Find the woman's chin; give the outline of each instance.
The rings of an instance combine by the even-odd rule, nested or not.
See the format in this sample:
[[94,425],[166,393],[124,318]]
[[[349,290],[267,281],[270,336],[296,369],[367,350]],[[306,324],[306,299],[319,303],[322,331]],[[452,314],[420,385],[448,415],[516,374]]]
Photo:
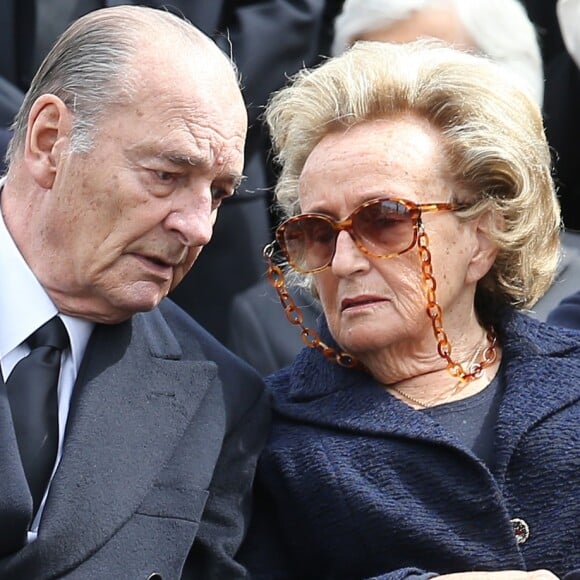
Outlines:
[[349,332],[347,336],[337,341],[341,346],[343,350],[354,356],[361,357],[368,356],[375,352],[382,350],[388,346],[393,339],[389,340],[386,336],[375,336],[367,332]]

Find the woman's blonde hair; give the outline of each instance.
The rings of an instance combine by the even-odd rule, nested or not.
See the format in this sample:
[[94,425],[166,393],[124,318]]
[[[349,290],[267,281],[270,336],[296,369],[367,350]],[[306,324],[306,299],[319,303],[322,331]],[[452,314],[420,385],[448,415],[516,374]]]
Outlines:
[[489,236],[500,250],[491,271],[479,282],[476,301],[479,314],[486,320],[502,305],[508,304],[521,309],[531,307],[553,282],[559,259],[560,212],[551,175],[551,158],[538,105],[523,86],[498,65],[483,57],[452,49],[437,41],[421,40],[409,43],[358,42],[342,55],[329,59],[317,68],[299,72],[288,86],[272,96],[265,113],[281,173],[276,188],[277,203],[285,217],[299,213],[298,183],[305,161],[318,142],[329,132],[340,131],[364,121],[410,114],[426,119],[442,136],[450,174],[464,200],[473,204],[470,209],[459,214],[466,220],[488,213],[492,216]]

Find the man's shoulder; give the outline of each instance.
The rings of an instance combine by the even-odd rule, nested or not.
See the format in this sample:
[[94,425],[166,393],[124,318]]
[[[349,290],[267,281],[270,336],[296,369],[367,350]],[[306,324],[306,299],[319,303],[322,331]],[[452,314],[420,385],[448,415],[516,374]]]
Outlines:
[[219,377],[226,388],[238,388],[242,383],[251,390],[246,390],[247,394],[264,390],[263,381],[255,369],[229,350],[179,306],[169,299],[165,299],[156,310],[163,318],[183,350],[186,356],[193,356],[213,362],[217,365]]
[[156,312],[160,313],[176,336],[179,338],[184,335],[189,339],[193,338],[205,341],[212,341],[212,335],[195,320],[192,316],[170,299],[166,298],[160,303],[159,307],[150,313],[144,313],[145,316],[150,315]]

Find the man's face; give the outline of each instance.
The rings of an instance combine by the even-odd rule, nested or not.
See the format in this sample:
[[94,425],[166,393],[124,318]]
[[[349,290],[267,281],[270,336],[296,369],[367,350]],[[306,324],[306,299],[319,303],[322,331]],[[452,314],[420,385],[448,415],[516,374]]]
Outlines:
[[53,184],[40,203],[43,227],[38,234],[37,250],[44,258],[33,266],[40,280],[62,312],[102,322],[118,322],[137,312],[152,309],[180,282],[210,238],[218,207],[223,198],[232,194],[241,177],[247,114],[231,71],[220,72],[197,63],[195,75],[184,58],[183,67],[168,70],[151,66],[152,71],[144,72],[131,105],[113,108],[98,124],[94,136],[94,146],[89,153],[62,153],[58,160]]

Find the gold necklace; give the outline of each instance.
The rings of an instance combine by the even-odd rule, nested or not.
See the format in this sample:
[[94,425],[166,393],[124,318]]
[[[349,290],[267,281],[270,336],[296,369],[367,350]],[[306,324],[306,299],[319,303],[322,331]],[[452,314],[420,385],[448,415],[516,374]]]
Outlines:
[[[446,396],[442,400],[439,395],[428,401],[422,401],[415,398],[402,391],[394,385],[389,385],[388,388],[395,392],[408,401],[424,409],[432,407],[435,403],[442,404],[446,402],[459,391],[459,388],[462,384],[464,387],[475,379],[479,378],[481,374],[477,376],[473,376],[473,378],[468,380],[461,378],[457,381]],[[472,368],[482,349],[478,348],[467,366],[468,370]],[[494,355],[495,353],[495,344],[491,344],[494,349]]]
[[390,389],[398,394],[405,399],[415,404],[424,409],[432,407],[436,403],[442,404],[449,400],[458,390],[459,386],[464,382],[461,378],[452,388],[446,397],[442,399],[438,396],[428,401],[421,401],[407,394],[396,387],[392,386],[389,386]]

